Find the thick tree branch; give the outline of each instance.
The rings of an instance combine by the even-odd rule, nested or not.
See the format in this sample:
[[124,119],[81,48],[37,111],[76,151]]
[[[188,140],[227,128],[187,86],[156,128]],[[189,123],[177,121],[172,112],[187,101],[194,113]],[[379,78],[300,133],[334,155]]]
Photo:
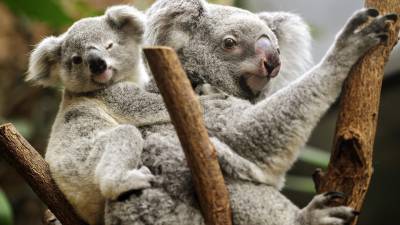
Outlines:
[[207,131],[204,124],[202,109],[176,54],[171,48],[162,47],[156,48],[148,48],[144,50],[146,56],[158,86],[163,97],[173,123],[176,129],[190,168],[192,172],[193,181],[200,203],[203,215],[207,224],[212,225],[231,225],[231,212],[228,192],[224,182],[223,176],[218,163],[215,149],[209,139]]
[[1,126],[0,127],[0,153],[18,172],[29,184],[32,189],[39,197],[50,209],[53,212],[63,225],[85,225],[85,223],[80,219],[62,193],[51,178],[48,165],[38,152],[21,136],[12,124],[6,124]]
[[[366,193],[368,189],[373,171],[372,162],[373,148],[376,130],[380,97],[384,68],[390,53],[397,41],[399,28],[398,24],[392,26],[390,37],[387,43],[376,48],[368,52],[365,57],[358,62],[353,68],[345,84],[341,100],[340,110],[334,140],[333,149],[327,173],[317,171],[314,176],[317,191],[320,193],[333,190],[343,192],[348,195],[345,204],[359,210],[361,209]],[[383,14],[394,12],[395,13],[400,13],[400,0],[366,0],[365,6],[376,8]]]

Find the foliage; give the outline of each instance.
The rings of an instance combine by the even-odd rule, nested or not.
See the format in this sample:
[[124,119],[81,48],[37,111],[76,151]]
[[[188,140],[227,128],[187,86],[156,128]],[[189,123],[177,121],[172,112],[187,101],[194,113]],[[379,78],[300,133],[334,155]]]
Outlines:
[[11,225],[13,224],[12,219],[12,212],[11,207],[4,193],[0,189],[0,225]]
[[323,150],[318,149],[314,147],[308,146],[306,146],[302,151],[302,152],[299,157],[301,161],[305,162],[320,168],[326,168],[329,162],[330,154],[327,152]]
[[314,184],[311,178],[310,177],[306,177],[291,175],[287,175],[286,180],[286,184],[285,189],[287,190],[299,192],[310,193],[315,193],[315,189]]
[[45,22],[54,27],[59,27],[71,23],[72,19],[68,16],[60,5],[58,1],[54,0],[37,0],[33,1],[19,0],[2,0],[14,13],[25,16],[29,18]]
[[[299,160],[318,168],[327,168],[329,161],[330,156],[328,152],[309,146],[303,147],[303,149],[299,157]],[[285,189],[288,190],[299,192],[311,193],[315,193],[314,184],[310,176],[306,177],[295,175],[288,175],[286,178],[286,184]]]
[[17,129],[21,134],[21,135],[27,139],[29,139],[32,137],[33,133],[33,126],[32,122],[24,119],[8,120],[6,120],[0,117],[0,124],[8,123],[12,123]]

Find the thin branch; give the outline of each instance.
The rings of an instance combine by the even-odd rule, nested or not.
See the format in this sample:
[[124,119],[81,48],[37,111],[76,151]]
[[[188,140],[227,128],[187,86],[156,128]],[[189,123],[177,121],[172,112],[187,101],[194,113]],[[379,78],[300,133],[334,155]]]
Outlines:
[[212,225],[232,225],[232,220],[229,196],[217,159],[216,151],[213,145],[210,141],[204,123],[202,110],[197,98],[175,52],[170,48],[164,47],[146,48],[144,51],[158,86],[163,97],[173,123],[176,129],[190,168],[192,173],[193,180],[204,218],[207,224]]
[[80,219],[62,193],[58,188],[50,175],[50,171],[48,165],[42,157],[18,132],[12,124],[6,124],[1,126],[0,127],[0,154],[7,160],[28,183],[33,190],[39,197],[49,208],[53,212],[63,225],[84,225],[87,224]]

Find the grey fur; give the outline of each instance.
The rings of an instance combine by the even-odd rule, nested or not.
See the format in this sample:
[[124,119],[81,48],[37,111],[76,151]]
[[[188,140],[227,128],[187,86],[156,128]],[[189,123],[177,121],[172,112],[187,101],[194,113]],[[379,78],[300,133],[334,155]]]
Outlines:
[[[326,207],[330,195],[319,195],[306,207],[300,210],[279,192],[284,182],[285,174],[297,157],[299,148],[304,144],[317,121],[339,94],[342,84],[352,66],[367,50],[381,42],[380,36],[387,33],[385,26],[386,17],[375,18],[365,28],[358,28],[372,15],[371,10],[361,10],[348,23],[323,61],[292,83],[287,83],[307,70],[310,62],[309,37],[306,27],[298,16],[287,14],[263,14],[259,16],[238,8],[213,5],[200,0],[159,0],[148,12],[148,29],[145,36],[148,43],[170,45],[176,49],[194,86],[208,84],[220,90],[223,94],[199,96],[204,108],[205,120],[217,152],[231,196],[234,223],[239,225],[264,224],[297,224],[301,225],[342,224],[353,218],[352,209],[345,207]],[[100,86],[90,82],[88,68],[66,71],[65,60],[71,58],[73,51],[89,51],[81,44],[100,43],[107,46],[103,39],[133,37],[115,55],[100,51],[102,57],[115,59],[115,64],[125,68],[136,68],[140,63],[138,45],[139,36],[132,35],[131,30],[137,30],[137,11],[128,7],[121,7],[123,19],[130,10],[134,16],[127,23],[133,22],[132,29],[120,29],[118,20],[111,25],[106,22],[112,17],[105,16],[83,20],[77,23],[65,34],[55,39],[57,43],[61,43],[61,55],[55,42],[40,44],[31,59],[29,79],[45,84],[52,84],[53,78],[62,80],[66,88],[60,110],[53,127],[46,157],[56,182],[83,218],[91,224],[103,224],[102,208],[105,196],[108,200],[105,218],[106,224],[204,224],[194,195],[190,173],[173,127],[169,122],[163,102],[152,82],[144,91],[134,83],[132,75],[141,75],[145,70],[130,70],[125,73],[117,73],[111,82]],[[266,34],[275,48],[280,48],[282,61],[290,65],[282,67],[281,75],[288,74],[274,88],[274,80],[270,81],[261,95],[254,95],[240,85],[239,81],[243,71],[259,63],[250,49],[239,57],[226,56],[220,49],[220,38],[233,29],[245,36],[244,42],[253,47],[254,39],[261,34]],[[116,200],[122,193],[137,190],[127,199]],[[133,170],[133,178],[125,175]]]
[[[257,15],[237,8],[210,4],[200,0],[159,0],[148,11],[148,25],[145,38],[148,44],[168,45],[175,48],[192,83],[201,93],[203,89],[202,85],[210,85],[229,95],[227,99],[216,99],[203,101],[205,121],[219,158],[231,196],[234,224],[238,225],[265,224],[271,225],[294,224],[310,225],[325,224],[334,225],[348,223],[356,215],[350,207],[330,207],[326,204],[332,199],[328,194],[316,196],[305,208],[299,209],[279,192],[284,183],[285,174],[292,165],[315,125],[328,108],[336,99],[351,68],[366,51],[382,42],[388,33],[386,22],[394,20],[392,16],[377,16],[377,10],[365,9],[356,12],[338,35],[334,43],[322,61],[306,72],[310,63],[310,38],[307,27],[298,16],[286,13],[264,13]],[[119,202],[111,201],[107,204],[107,224],[132,224],[136,225],[173,224],[204,224],[194,194],[190,174],[177,138],[170,125],[146,127],[143,131],[145,142],[142,157],[143,163],[156,175],[156,181],[151,187],[133,195],[128,200]],[[281,58],[287,65],[282,65],[281,75],[286,75],[277,85],[272,78],[260,96],[252,95],[242,88],[238,80],[243,74],[243,67],[257,63],[251,50],[237,57],[228,56],[220,49],[222,37],[233,30],[244,37],[244,43],[251,47],[258,36],[264,33],[281,49]],[[154,83],[150,83],[147,90],[157,92]],[[252,105],[248,100],[258,103]],[[205,86],[206,92],[211,89]]]
[[[142,166],[140,159],[144,141],[140,132],[136,126],[159,122],[169,122],[167,115],[153,114],[155,118],[146,118],[145,122],[141,113],[136,113],[134,117],[127,117],[123,114],[119,115],[112,111],[96,93],[125,81],[133,86],[141,84],[146,75],[145,69],[141,57],[141,42],[144,30],[144,15],[131,6],[115,6],[108,9],[103,16],[83,19],[77,22],[65,33],[57,37],[49,37],[42,41],[33,52],[30,59],[29,72],[26,80],[47,86],[53,86],[61,83],[64,87],[63,99],[57,116],[53,126],[45,158],[49,164],[52,175],[58,185],[83,219],[92,224],[103,224],[105,199],[116,199],[123,193],[134,190],[149,187],[154,177],[146,166]],[[93,74],[90,63],[90,57],[102,58],[106,63],[107,68],[100,74]],[[160,108],[161,102],[157,103],[156,111]]]

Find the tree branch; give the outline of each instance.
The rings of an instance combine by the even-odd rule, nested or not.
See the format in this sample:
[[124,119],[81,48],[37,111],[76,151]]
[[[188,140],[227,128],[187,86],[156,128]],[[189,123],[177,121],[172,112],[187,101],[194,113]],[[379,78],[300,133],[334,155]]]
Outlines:
[[[391,27],[390,38],[386,44],[379,46],[367,53],[365,57],[358,62],[353,68],[345,84],[341,100],[340,110],[337,124],[332,153],[327,173],[322,173],[319,169],[314,175],[317,192],[321,193],[334,190],[343,192],[348,195],[345,204],[360,211],[373,174],[372,161],[373,148],[376,131],[379,105],[382,82],[384,73],[384,67],[389,57],[389,55],[396,43],[398,38],[399,26],[397,24]],[[400,13],[400,0],[366,0],[365,6],[376,8],[383,14],[392,12],[396,13]]]
[[215,149],[209,139],[207,131],[204,124],[202,110],[197,98],[176,54],[171,48],[164,47],[146,48],[144,52],[147,58],[157,84],[163,97],[173,123],[175,127],[186,156],[187,161],[192,173],[193,180],[204,218],[207,224],[212,225],[232,225],[232,220],[229,197],[222,173],[219,166]]
[[18,132],[12,124],[6,124],[1,126],[0,127],[0,154],[7,160],[28,183],[33,190],[39,197],[44,202],[60,221],[64,225],[83,225],[87,224],[80,219],[50,176],[50,173],[48,165],[42,157]]

